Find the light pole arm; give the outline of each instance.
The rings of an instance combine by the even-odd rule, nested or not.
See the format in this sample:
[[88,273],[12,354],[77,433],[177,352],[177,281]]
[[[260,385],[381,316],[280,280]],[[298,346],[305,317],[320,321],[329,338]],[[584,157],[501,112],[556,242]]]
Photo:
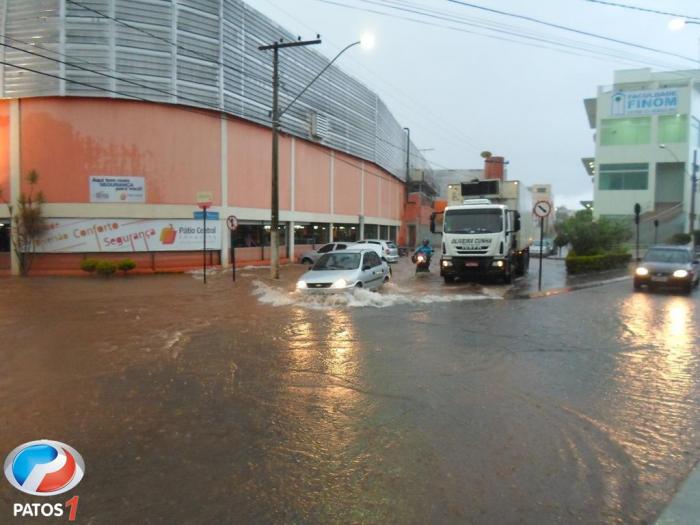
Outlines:
[[361,44],[361,40],[348,45],[343,49],[321,70],[302,90],[283,110],[279,112],[277,116],[279,120],[287,111],[320,77],[342,54],[352,47],[356,45]]

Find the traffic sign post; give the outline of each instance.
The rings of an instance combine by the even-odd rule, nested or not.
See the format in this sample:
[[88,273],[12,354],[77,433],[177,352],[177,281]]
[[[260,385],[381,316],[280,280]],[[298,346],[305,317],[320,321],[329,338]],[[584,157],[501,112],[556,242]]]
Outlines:
[[236,280],[236,273],[235,250],[235,237],[232,235],[236,230],[238,226],[238,220],[236,216],[230,215],[226,220],[229,231],[230,229],[231,251],[232,277],[232,281],[235,282]]
[[213,196],[212,192],[205,191],[201,191],[196,193],[196,201],[199,208],[203,211],[202,215],[203,225],[203,281],[205,285],[207,281],[207,272],[206,274],[207,266],[206,243],[207,231],[206,233],[207,209],[212,206]]
[[639,232],[640,222],[641,206],[639,203],[635,203],[634,208],[634,217],[636,229],[636,263],[639,263],[640,259],[639,252]]
[[551,214],[552,208],[552,204],[548,201],[537,201],[533,209],[533,213],[540,218],[540,244],[538,282],[538,291],[541,291],[542,287],[542,266],[544,246],[543,247],[544,225],[545,219]]

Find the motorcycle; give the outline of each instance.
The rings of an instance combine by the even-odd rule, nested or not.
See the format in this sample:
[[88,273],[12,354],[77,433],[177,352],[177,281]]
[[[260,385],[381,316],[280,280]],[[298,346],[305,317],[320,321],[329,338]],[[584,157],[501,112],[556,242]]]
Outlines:
[[412,262],[416,264],[416,273],[427,272],[431,271],[429,268],[430,264],[430,256],[424,253],[420,252],[412,256]]

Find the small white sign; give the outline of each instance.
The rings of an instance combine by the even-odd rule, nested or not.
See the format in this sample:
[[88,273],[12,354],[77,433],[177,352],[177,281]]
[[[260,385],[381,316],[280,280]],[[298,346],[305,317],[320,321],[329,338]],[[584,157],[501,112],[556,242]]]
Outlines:
[[145,181],[144,177],[135,177],[89,176],[90,196],[90,202],[95,203],[145,203]]

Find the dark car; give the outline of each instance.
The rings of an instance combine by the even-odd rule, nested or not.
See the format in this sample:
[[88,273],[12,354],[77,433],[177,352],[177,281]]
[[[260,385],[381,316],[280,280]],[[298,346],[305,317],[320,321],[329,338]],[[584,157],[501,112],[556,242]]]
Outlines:
[[635,270],[634,287],[638,291],[642,286],[653,287],[670,287],[680,289],[687,293],[691,293],[692,289],[698,286],[699,278],[699,263],[690,247],[684,246],[653,246],[648,250],[639,267]]

